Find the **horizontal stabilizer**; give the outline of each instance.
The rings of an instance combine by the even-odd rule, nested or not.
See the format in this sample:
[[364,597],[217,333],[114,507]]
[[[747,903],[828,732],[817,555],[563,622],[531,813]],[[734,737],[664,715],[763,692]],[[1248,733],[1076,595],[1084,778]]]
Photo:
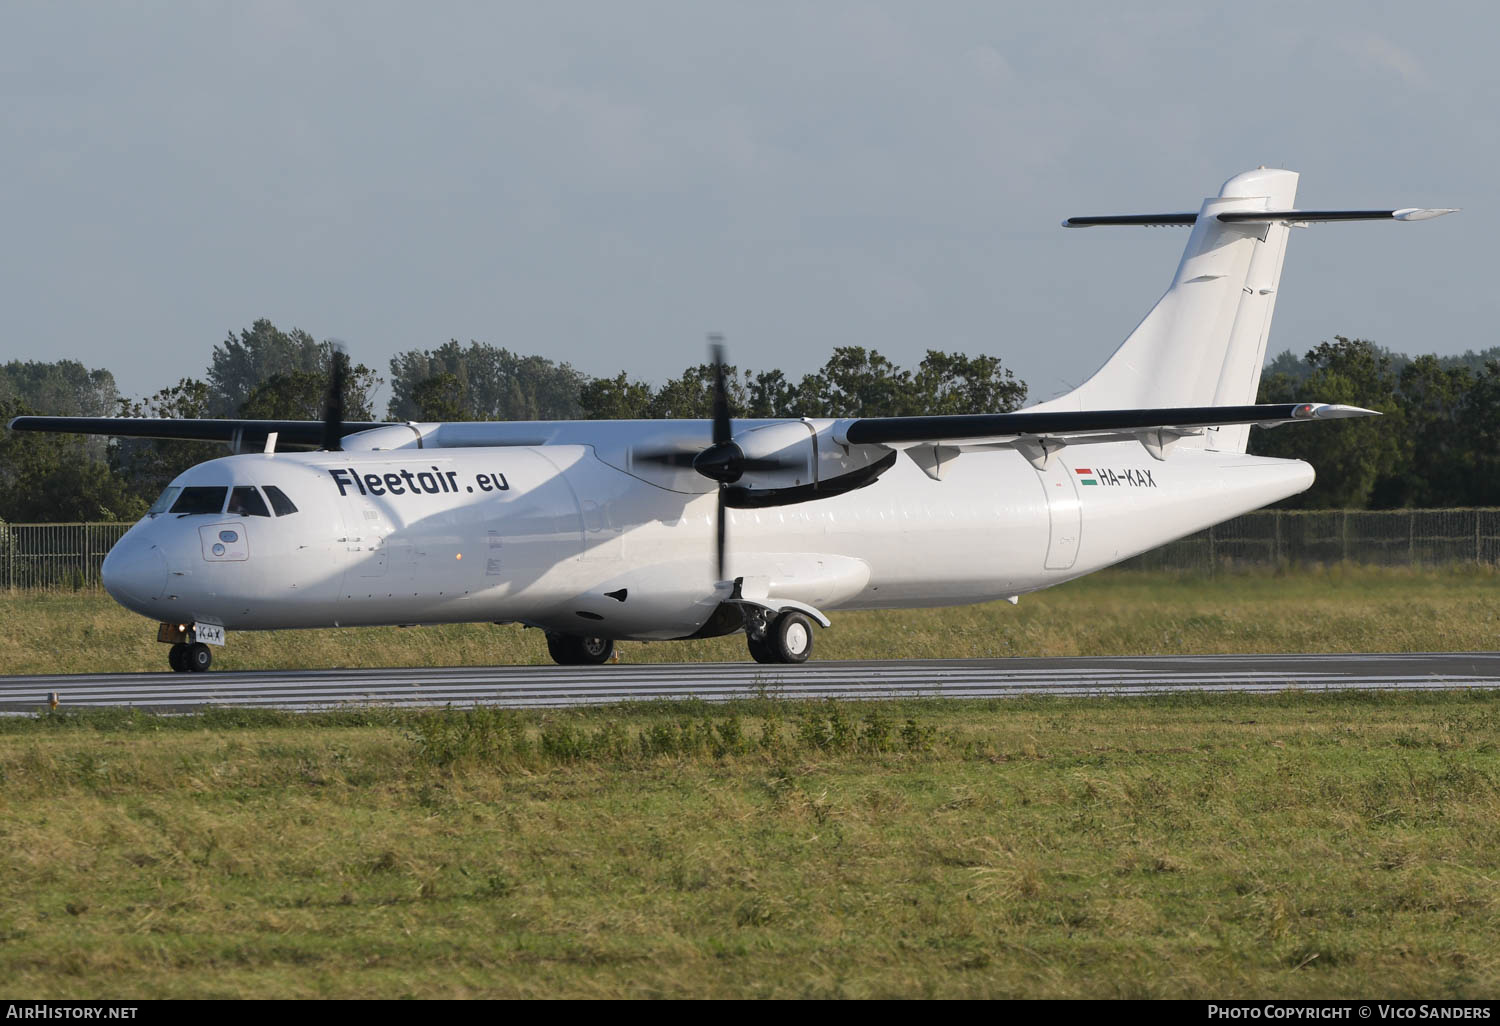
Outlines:
[[[1308,223],[1377,220],[1420,221],[1456,212],[1458,208],[1401,208],[1385,210],[1298,210],[1221,212],[1215,216],[1224,223]],[[1156,226],[1189,227],[1197,223],[1198,213],[1181,213],[1114,215],[1071,217],[1061,223],[1065,227],[1124,226]]]
[[1071,217],[1062,222],[1062,227],[1123,226],[1192,226],[1196,221],[1198,213],[1192,212],[1179,213],[1118,215]]
[[1227,223],[1295,223],[1332,222],[1370,220],[1393,220],[1410,221],[1430,219],[1454,212],[1458,208],[1403,208],[1392,210],[1299,210],[1232,212],[1224,212],[1217,215],[1219,221]]

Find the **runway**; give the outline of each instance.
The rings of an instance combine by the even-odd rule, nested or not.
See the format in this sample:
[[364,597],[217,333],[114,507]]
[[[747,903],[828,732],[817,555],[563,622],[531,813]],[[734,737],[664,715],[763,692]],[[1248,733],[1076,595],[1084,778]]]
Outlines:
[[720,702],[772,696],[785,699],[1009,698],[1027,695],[1124,696],[1175,691],[1259,693],[1279,691],[1500,689],[1500,653],[1449,654],[1281,655],[970,660],[810,662],[800,666],[768,666],[751,663],[621,664],[592,667],[518,666],[404,669],[122,674],[0,677],[0,714],[32,713],[45,706],[50,692],[58,693],[61,708],[133,707],[160,712],[183,712],[218,706],[319,710],[354,704],[392,706],[491,705],[518,708],[559,708],[645,700],[695,699]]

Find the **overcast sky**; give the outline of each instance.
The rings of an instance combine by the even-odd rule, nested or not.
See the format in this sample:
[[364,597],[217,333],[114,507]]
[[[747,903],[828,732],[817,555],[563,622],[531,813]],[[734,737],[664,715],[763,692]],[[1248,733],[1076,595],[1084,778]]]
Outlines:
[[1316,4],[896,2],[353,3],[8,3],[0,7],[0,360],[72,358],[111,369],[128,395],[201,374],[214,344],[258,317],[348,342],[356,358],[382,371],[395,351],[472,338],[569,362],[594,375],[627,370],[658,382],[703,358],[705,332],[724,331],[735,363],[799,374],[819,366],[836,344],[862,344],[911,365],[929,348],[997,354],[1044,399],[1096,368],[1167,285],[1187,233],[1171,229],[1061,230],[1065,215],[1193,209],[1231,174],[1263,163],[1302,171],[1301,206],[1462,206],[1463,213],[1429,223],[1326,225],[1293,234],[1270,348],[1303,351],[1335,333],[1364,336],[1401,351],[1448,353],[1498,344],[1494,257],[1500,19],[1489,4],[1329,2]]

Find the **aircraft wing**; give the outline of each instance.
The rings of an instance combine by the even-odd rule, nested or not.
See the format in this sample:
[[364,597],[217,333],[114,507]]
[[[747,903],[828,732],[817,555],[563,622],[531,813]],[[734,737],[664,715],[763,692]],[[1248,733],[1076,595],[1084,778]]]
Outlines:
[[1210,407],[1049,412],[852,419],[845,424],[840,441],[856,444],[879,444],[973,440],[1002,441],[1025,436],[1067,437],[1072,438],[1106,436],[1134,437],[1135,432],[1157,429],[1179,430],[1241,424],[1278,425],[1283,423],[1380,415],[1376,411],[1336,404],[1300,403]]
[[1266,427],[1302,421],[1327,420],[1380,415],[1375,411],[1338,404],[1301,403],[1209,407],[1046,412],[918,417],[864,418],[841,422],[835,430],[835,439],[845,445],[878,445],[907,451],[931,476],[944,459],[962,452],[1010,447],[1017,449],[1041,467],[1053,453],[1069,443],[1138,440],[1153,457],[1163,460],[1169,447],[1180,438],[1201,434],[1207,428],[1250,423]]
[[[224,419],[111,418],[40,416],[18,416],[10,422],[9,429],[17,431],[90,434],[128,437],[228,443],[237,451],[255,451],[263,447],[269,434],[275,432],[278,436],[277,448],[283,450],[315,450],[322,447],[325,428],[324,421],[281,421]],[[350,423],[341,425],[345,434],[387,426],[382,423]]]

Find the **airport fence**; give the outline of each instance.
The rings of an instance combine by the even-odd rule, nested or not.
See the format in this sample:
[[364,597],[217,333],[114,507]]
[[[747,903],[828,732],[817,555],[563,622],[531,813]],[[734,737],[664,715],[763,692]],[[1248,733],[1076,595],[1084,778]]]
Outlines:
[[1500,565],[1500,509],[1466,509],[1367,510],[1263,510],[1245,515],[1132,558],[1121,565],[1127,569],[1213,572],[1256,568],[1311,567],[1347,564],[1386,567],[1422,568],[1466,564]]
[[[1165,570],[1210,573],[1261,568],[1308,567],[1342,564],[1416,568],[1463,564],[1500,565],[1500,509],[1445,509],[1439,510],[1343,511],[1264,510],[1251,513],[1137,556],[1120,565],[1125,570]],[[131,525],[120,523],[76,523],[68,524],[0,524],[0,590],[86,590],[100,588],[99,569],[105,555]]]
[[71,523],[67,524],[0,524],[0,587],[9,590],[87,590],[100,588],[99,568],[109,550],[132,525],[124,523]]

